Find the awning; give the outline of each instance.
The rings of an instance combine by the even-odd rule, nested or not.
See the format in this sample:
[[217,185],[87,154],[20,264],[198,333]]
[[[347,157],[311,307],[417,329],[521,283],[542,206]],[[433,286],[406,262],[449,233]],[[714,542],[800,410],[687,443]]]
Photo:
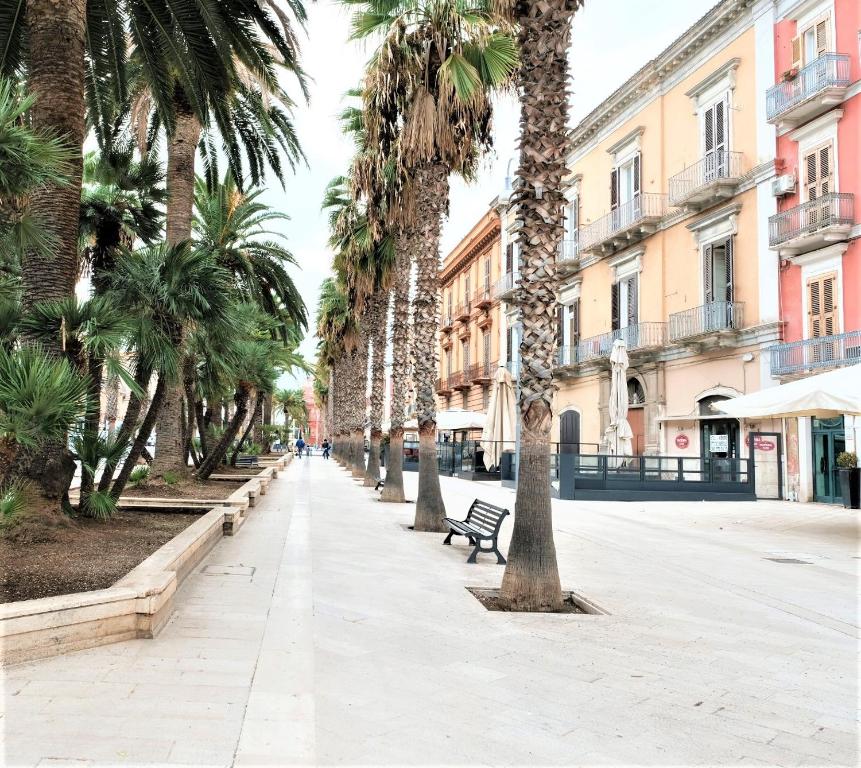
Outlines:
[[[484,413],[458,409],[450,409],[436,412],[436,426],[438,432],[466,430],[479,430],[484,428],[486,417]],[[417,419],[413,417],[404,423],[404,430],[409,431],[418,431]],[[385,432],[387,425],[383,424]]]
[[821,418],[831,418],[843,415],[861,415],[861,365],[850,366],[766,389],[748,395],[712,404],[713,408],[731,416],[739,418],[813,416]]

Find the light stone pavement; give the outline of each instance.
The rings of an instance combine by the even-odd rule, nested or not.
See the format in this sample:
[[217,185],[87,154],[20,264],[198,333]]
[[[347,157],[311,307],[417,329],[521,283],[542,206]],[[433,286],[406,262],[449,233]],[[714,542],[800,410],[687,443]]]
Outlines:
[[[857,757],[857,515],[834,507],[780,503],[554,503],[556,538],[563,585],[593,600],[611,615],[518,615],[486,612],[464,586],[498,586],[503,571],[489,555],[468,566],[466,545],[441,546],[442,535],[408,532],[413,506],[383,504],[333,463],[314,457],[293,462],[261,499],[237,537],[224,539],[183,585],[171,622],[157,639],[132,641],[9,668],[4,675],[3,747],[7,765],[449,765],[856,765]],[[514,493],[494,485],[442,479],[449,514],[461,517],[475,496],[513,508]],[[254,573],[225,576],[203,572],[211,564],[246,566]],[[406,474],[408,494],[415,498],[417,476]],[[766,557],[802,559],[810,564],[775,563]],[[512,522],[506,519],[502,540],[506,552]]]

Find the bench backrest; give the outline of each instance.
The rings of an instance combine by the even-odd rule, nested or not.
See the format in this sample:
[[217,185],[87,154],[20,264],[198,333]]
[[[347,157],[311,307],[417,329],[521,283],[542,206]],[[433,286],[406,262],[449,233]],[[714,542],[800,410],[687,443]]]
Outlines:
[[465,522],[494,533],[498,533],[500,527],[505,516],[510,515],[508,510],[478,499],[475,499],[469,510]]

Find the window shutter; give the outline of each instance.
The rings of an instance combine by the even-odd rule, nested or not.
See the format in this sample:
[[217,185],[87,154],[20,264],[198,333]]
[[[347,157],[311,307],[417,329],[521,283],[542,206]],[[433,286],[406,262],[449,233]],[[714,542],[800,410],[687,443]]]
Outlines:
[[638,284],[638,278],[635,274],[627,280],[627,322],[628,326],[635,326],[638,322],[638,298],[637,294]]
[[815,24],[815,36],[817,57],[821,56],[829,51],[829,16],[827,15]]
[[809,279],[808,284],[808,314],[809,318],[808,331],[809,338],[816,338],[833,335],[840,332],[839,321],[837,291],[837,276],[835,272],[826,275]]
[[556,331],[557,337],[556,339],[557,347],[560,347],[564,345],[564,305],[560,304],[557,307],[557,327]]
[[824,335],[830,336],[840,332],[838,325],[837,303],[836,288],[837,290],[836,274],[832,274],[822,279],[822,310]]
[[620,283],[614,283],[611,287],[611,327],[614,331],[620,328]]
[[727,284],[725,294],[725,300],[729,302],[733,301],[734,290],[733,281],[733,238],[729,237],[725,243],[725,264]]
[[486,330],[483,334],[483,361],[486,367],[490,361],[490,334]]
[[513,243],[509,242],[506,247],[506,273],[509,274],[513,272]]
[[706,155],[708,155],[714,151],[715,145],[714,118],[714,107],[711,107],[704,112],[704,147]]
[[491,272],[490,259],[491,258],[487,257],[484,262],[484,290],[489,292],[490,288]]
[[819,179],[820,195],[826,195],[830,191],[831,151],[831,144],[819,148]]
[[808,200],[813,200],[817,198],[818,164],[817,157],[817,153],[814,151],[805,156],[805,160],[807,195]]
[[513,335],[511,327],[506,328],[506,361],[510,363],[513,359]]
[[638,152],[634,157],[633,162],[633,195],[635,198],[640,194],[641,160],[641,153]]
[[726,113],[724,101],[719,101],[714,106],[714,122],[715,140],[714,147],[717,152],[723,152],[726,148]]
[[712,268],[713,264],[713,247],[710,243],[703,248],[703,273],[704,295],[705,303],[710,303],[714,301],[714,293],[712,276],[713,272]]
[[580,337],[579,322],[580,300],[576,298],[570,308],[569,343],[570,346],[575,346],[579,343]]
[[795,69],[799,69],[803,66],[802,57],[803,46],[802,43],[802,36],[798,35],[791,40],[791,50],[792,62],[791,67]]
[[470,363],[470,350],[468,340],[462,341],[462,368],[465,373],[469,367]]
[[618,172],[615,168],[611,172],[610,185],[611,210],[618,208]]

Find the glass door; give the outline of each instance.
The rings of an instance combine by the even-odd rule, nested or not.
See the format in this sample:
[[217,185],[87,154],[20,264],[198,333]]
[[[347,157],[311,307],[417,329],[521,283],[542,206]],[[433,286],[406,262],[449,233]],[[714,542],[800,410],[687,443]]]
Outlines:
[[813,491],[814,501],[825,503],[840,503],[842,499],[839,483],[838,469],[836,463],[836,457],[845,450],[845,433],[843,427],[843,417],[838,417],[834,419],[812,419],[813,461]]

